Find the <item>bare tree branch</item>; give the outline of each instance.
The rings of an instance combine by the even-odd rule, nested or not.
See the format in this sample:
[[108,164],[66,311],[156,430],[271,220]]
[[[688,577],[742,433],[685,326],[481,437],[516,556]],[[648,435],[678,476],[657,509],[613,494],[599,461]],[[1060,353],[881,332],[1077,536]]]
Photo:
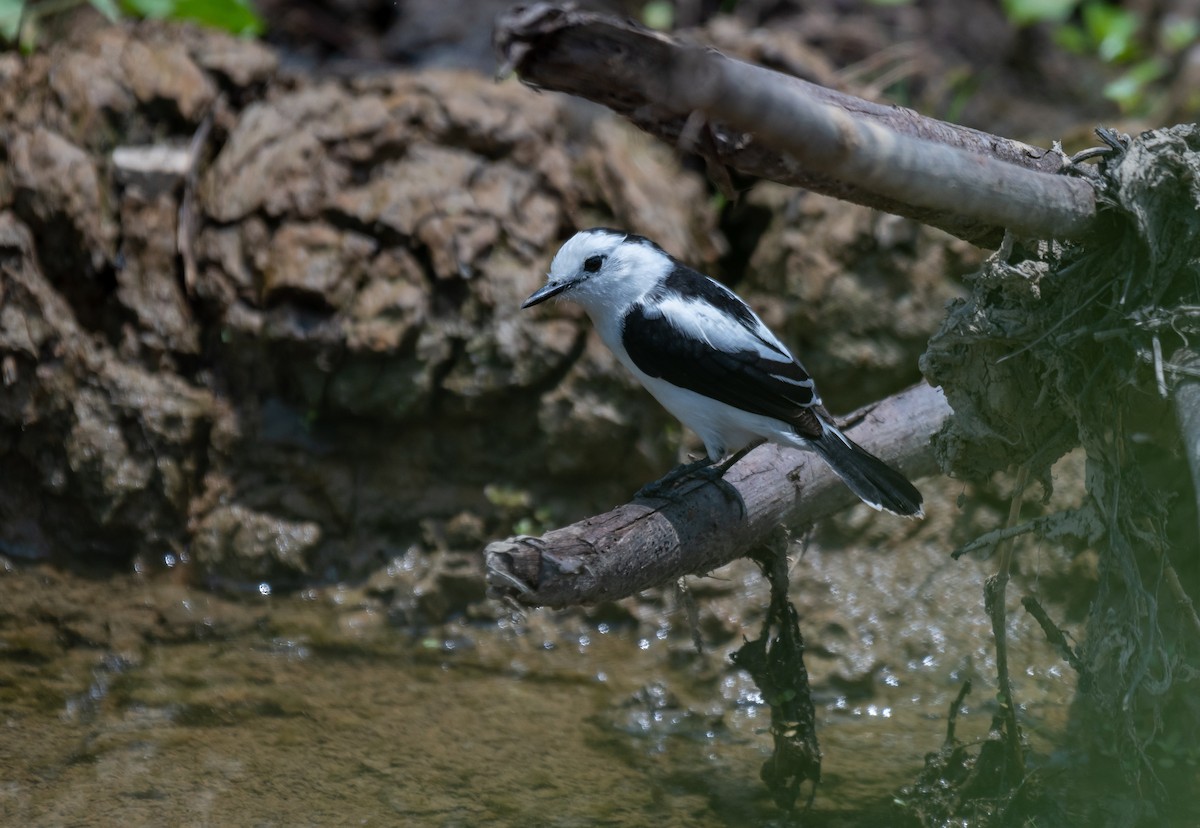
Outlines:
[[779,82],[781,75],[695,47],[682,52],[675,61],[670,86],[671,98],[716,120],[744,129],[772,146],[791,154],[805,167],[825,170],[828,174],[879,195],[920,207],[971,216],[1028,238],[1068,238],[1083,235],[1096,213],[1093,187],[1084,180],[1033,171],[975,152],[904,134],[839,107],[827,105],[796,86]]
[[[515,69],[525,83],[577,95],[607,105],[643,129],[675,145],[682,135],[696,133],[691,148],[705,156],[711,166],[732,168],[746,174],[804,188],[918,220],[982,246],[997,247],[1007,226],[1041,237],[1078,235],[1096,211],[1089,183],[1059,175],[1068,162],[1062,154],[919,115],[901,107],[881,105],[785,75],[678,44],[676,40],[617,19],[543,3],[515,8],[497,19],[494,42],[507,68]],[[807,131],[825,136],[824,148],[802,157]],[[1046,175],[1034,179],[1019,175],[1020,187],[1007,183],[1013,167]],[[709,117],[701,128],[688,118],[700,107]],[[766,128],[778,139],[795,138],[786,145],[765,142]],[[843,166],[833,171],[823,159],[833,156]],[[701,83],[687,74],[697,67],[705,72]],[[936,187],[936,197],[923,196],[927,184]],[[967,160],[949,150],[953,148],[969,152]],[[763,113],[771,113],[771,123],[764,128]],[[997,205],[977,214],[981,203]]]
[[[695,480],[679,486],[673,500],[641,499],[538,537],[520,536],[489,544],[485,549],[490,596],[510,598],[522,604],[557,606],[592,603],[624,597],[691,573],[705,573],[730,561],[765,541],[780,526],[807,525],[851,505],[857,499],[826,465],[810,453],[766,445],[755,450],[729,470],[720,482]],[[847,433],[870,450],[914,478],[938,472],[930,441],[952,412],[940,390],[922,383],[857,413],[861,421]]]

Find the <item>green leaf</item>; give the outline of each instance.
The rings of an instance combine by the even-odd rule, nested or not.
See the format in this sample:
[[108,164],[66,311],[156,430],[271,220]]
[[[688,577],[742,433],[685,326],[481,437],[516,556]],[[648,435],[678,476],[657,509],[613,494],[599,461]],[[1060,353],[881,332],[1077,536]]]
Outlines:
[[165,19],[173,17],[177,0],[122,0],[122,4],[130,13],[140,17],[152,19]]
[[1179,52],[1193,44],[1200,36],[1200,22],[1193,18],[1178,19],[1177,18],[1164,23],[1161,29],[1161,36],[1163,44],[1170,53]]
[[1118,104],[1126,112],[1138,110],[1147,98],[1145,92],[1147,85],[1161,78],[1166,72],[1166,66],[1160,60],[1150,59],[1137,64],[1120,77],[1105,86],[1103,95]]
[[249,0],[122,0],[123,5],[133,13],[150,19],[189,20],[212,28],[216,28],[240,35],[260,35],[266,28]]
[[7,43],[15,41],[21,21],[21,16],[24,4],[23,0],[0,0],[0,39]]
[[489,484],[484,487],[484,496],[491,504],[500,508],[517,509],[528,509],[532,504],[532,497],[528,491],[501,484]]
[[1136,50],[1135,37],[1141,25],[1140,17],[1135,13],[1101,2],[1093,2],[1085,5],[1082,10],[1082,14],[1084,25],[1096,46],[1097,53],[1104,61],[1111,62],[1132,58]]
[[1025,26],[1043,22],[1062,22],[1066,20],[1082,0],[1002,0],[1002,5],[1007,16],[1011,22],[1018,26]]
[[642,22],[647,28],[663,31],[673,28],[675,15],[673,3],[662,0],[653,0],[646,3],[642,10]]
[[177,18],[191,20],[240,35],[260,35],[265,29],[264,23],[248,0],[177,0]]
[[118,21],[121,17],[121,13],[116,0],[89,0],[89,4],[98,12],[104,16],[109,22],[114,23]]
[[1060,48],[1078,55],[1084,54],[1089,50],[1090,46],[1087,34],[1079,27],[1074,25],[1063,25],[1055,28],[1053,32],[1053,40]]

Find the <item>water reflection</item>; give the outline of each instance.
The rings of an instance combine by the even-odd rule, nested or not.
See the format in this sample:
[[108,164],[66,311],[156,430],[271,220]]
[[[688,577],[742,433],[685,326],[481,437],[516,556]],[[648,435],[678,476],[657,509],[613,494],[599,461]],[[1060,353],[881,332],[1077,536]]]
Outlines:
[[[601,622],[582,611],[454,620],[425,630],[397,627],[388,608],[354,586],[230,598],[188,588],[167,575],[88,579],[36,568],[10,570],[0,582],[10,619],[0,632],[4,645],[0,757],[10,780],[0,788],[0,824],[91,824],[101,811],[107,824],[346,824],[670,825],[783,824],[758,775],[770,748],[769,713],[757,688],[727,661],[742,628],[754,629],[756,593],[765,589],[751,569],[732,567],[698,599],[706,649],[697,653],[685,611],[669,600],[612,612]],[[962,740],[983,739],[991,722],[990,657],[977,591],[964,591],[953,632],[941,617],[957,592],[947,587],[924,600],[912,582],[931,577],[910,559],[911,576],[880,570],[901,562],[865,561],[853,589],[833,577],[842,567],[811,551],[793,572],[810,647],[808,662],[818,696],[824,779],[805,825],[879,825],[893,792],[917,776],[926,753],[940,747],[948,704],[968,675],[978,684],[958,722]],[[1028,669],[1014,676],[1035,746],[1049,751],[1061,727],[1072,688],[1054,653],[1015,616],[1012,636]],[[840,601],[852,594],[863,615],[854,619]],[[22,640],[15,618],[34,619]]]

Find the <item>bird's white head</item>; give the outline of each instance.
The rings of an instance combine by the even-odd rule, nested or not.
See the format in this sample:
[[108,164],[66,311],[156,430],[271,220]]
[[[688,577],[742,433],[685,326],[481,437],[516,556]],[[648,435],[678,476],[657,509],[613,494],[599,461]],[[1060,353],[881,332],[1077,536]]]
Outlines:
[[675,266],[675,261],[655,243],[644,237],[606,228],[594,228],[578,232],[562,246],[551,263],[547,284],[532,295],[521,306],[527,308],[557,296],[577,302],[594,318],[611,314],[621,314],[662,283]]

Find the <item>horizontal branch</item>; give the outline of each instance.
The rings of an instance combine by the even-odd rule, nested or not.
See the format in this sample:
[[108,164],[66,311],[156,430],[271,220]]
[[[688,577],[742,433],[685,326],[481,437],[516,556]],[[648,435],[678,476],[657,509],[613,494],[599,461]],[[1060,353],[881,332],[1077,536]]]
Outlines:
[[[825,463],[811,453],[767,444],[751,452],[716,482],[696,479],[680,484],[670,500],[659,498],[638,499],[608,512],[537,537],[521,536],[489,544],[485,549],[489,595],[533,606],[561,606],[592,603],[624,597],[692,573],[706,573],[766,543],[779,526],[806,526],[858,502]],[[922,383],[856,413],[857,424],[847,432],[858,442],[914,479],[938,472],[930,442],[952,412],[940,390]]]
[[[998,247],[1006,227],[1034,237],[1073,237],[1086,229],[1096,210],[1089,183],[1060,175],[1068,160],[1060,153],[923,116],[902,107],[882,105],[697,48],[618,19],[539,2],[499,16],[494,39],[506,67],[514,68],[525,83],[581,96],[613,108],[645,130],[676,146],[683,134],[698,133],[690,146],[713,164],[922,221],[984,247]],[[827,137],[821,149],[806,151],[810,130]],[[707,118],[702,131],[688,126],[689,116],[702,109]],[[1036,179],[1020,175],[1020,171],[1041,173]],[[841,160],[835,169],[827,164],[830,157]]]

